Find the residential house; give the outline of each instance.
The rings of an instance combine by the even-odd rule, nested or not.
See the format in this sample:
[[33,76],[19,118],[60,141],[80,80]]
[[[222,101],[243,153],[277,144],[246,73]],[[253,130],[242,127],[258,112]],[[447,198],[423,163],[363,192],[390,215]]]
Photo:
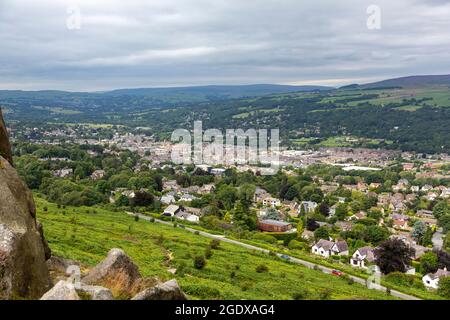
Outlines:
[[305,213],[309,213],[314,212],[314,211],[318,206],[319,205],[315,202],[311,201],[302,201],[300,204],[299,209],[299,213],[301,213],[303,208],[303,210]]
[[187,202],[191,202],[196,199],[196,197],[188,193],[184,193],[180,198],[180,201]]
[[67,168],[63,168],[65,169],[56,170],[52,172],[53,176],[61,178],[66,178],[72,175],[73,173],[73,169]]
[[349,221],[356,220],[361,220],[366,218],[367,214],[365,212],[361,211],[359,211],[359,212],[353,215],[348,218]]
[[91,174],[90,178],[94,180],[98,180],[103,178],[106,174],[107,173],[103,170],[96,170]]
[[292,225],[291,224],[286,222],[268,219],[269,220],[264,220],[258,221],[258,229],[264,232],[286,232],[292,229]]
[[450,272],[445,268],[443,269],[439,269],[434,273],[430,273],[424,276],[422,279],[423,282],[426,287],[434,289],[438,289],[439,287],[439,280],[444,277],[448,277],[450,276]]
[[165,194],[167,195],[163,195],[160,199],[160,202],[166,205],[168,205],[176,202],[176,201],[175,197],[171,194]]
[[432,201],[436,200],[439,196],[440,195],[436,192],[428,192],[426,196],[426,198],[428,201]]
[[353,228],[354,224],[352,222],[344,221],[337,221],[334,225],[343,231],[351,231]]
[[254,202],[262,202],[266,197],[270,197],[270,194],[265,190],[259,187],[256,187],[254,194]]
[[212,168],[210,171],[210,173],[216,176],[221,176],[225,173],[226,169],[220,168]]
[[187,212],[183,211],[180,211],[176,213],[175,216],[177,219],[183,220],[195,223],[198,223],[199,221],[199,216],[191,214]]
[[395,219],[393,221],[393,227],[394,229],[407,230],[408,228],[408,221]]
[[331,256],[332,255],[348,255],[348,246],[346,242],[347,241],[338,241],[336,242],[323,239],[320,239],[317,243],[313,245],[312,249],[312,253],[318,255],[320,255],[327,258]]
[[374,249],[368,246],[364,247],[360,248],[355,251],[350,260],[350,263],[352,267],[362,268],[363,269],[367,269],[367,266],[375,261]]
[[182,211],[183,207],[176,205],[170,205],[164,210],[163,215],[166,216],[171,216],[169,217],[175,216],[178,212]]
[[314,233],[315,232],[311,231],[305,229],[302,234],[301,237],[306,240],[314,239]]
[[281,203],[280,199],[275,198],[271,197],[267,197],[262,200],[263,205],[269,207],[277,207],[281,205]]
[[172,190],[177,191],[179,189],[179,185],[177,184],[176,180],[165,180],[167,181],[163,181],[163,189],[164,191],[168,191]]

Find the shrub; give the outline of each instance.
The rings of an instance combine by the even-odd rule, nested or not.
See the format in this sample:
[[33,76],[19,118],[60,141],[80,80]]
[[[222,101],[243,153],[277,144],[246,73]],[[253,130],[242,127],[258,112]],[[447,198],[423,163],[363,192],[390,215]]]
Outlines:
[[220,240],[216,239],[212,239],[214,240],[211,240],[210,244],[210,248],[213,249],[218,249],[220,245]]
[[444,277],[440,279],[439,282],[438,294],[443,297],[447,299],[450,299],[450,277]]
[[319,299],[322,300],[329,300],[331,296],[331,290],[327,288],[323,289],[322,288],[319,292]]
[[292,250],[298,249],[296,250],[302,250],[304,248],[304,244],[302,242],[295,240],[291,240],[288,245],[288,248]]
[[135,222],[138,222],[139,221],[139,217],[137,214],[134,218]]
[[185,262],[183,260],[178,266],[176,270],[176,274],[182,276],[184,276],[185,272],[187,268],[187,266]]
[[202,256],[196,256],[194,259],[194,267],[199,270],[204,268],[206,264],[206,259]]
[[213,253],[211,247],[207,247],[205,250],[205,257],[206,259],[210,259],[212,257]]
[[424,286],[421,280],[417,279],[414,275],[410,275],[399,272],[393,272],[387,275],[386,275],[385,279],[386,281],[396,285],[403,286],[412,287],[420,289],[424,289]]
[[236,277],[236,272],[234,271],[233,270],[230,274],[230,278],[232,278],[232,279]]
[[261,264],[256,267],[256,272],[259,273],[264,273],[269,271],[269,267],[268,269],[267,265],[263,264]]
[[48,209],[45,205],[45,207],[43,207],[43,211],[46,212],[48,211]]
[[292,295],[293,300],[306,300],[310,297],[310,293],[308,289],[302,289],[296,292]]

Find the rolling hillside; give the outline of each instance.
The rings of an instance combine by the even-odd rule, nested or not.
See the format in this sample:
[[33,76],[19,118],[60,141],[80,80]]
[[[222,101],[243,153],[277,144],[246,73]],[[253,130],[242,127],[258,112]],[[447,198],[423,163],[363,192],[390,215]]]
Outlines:
[[[211,240],[184,230],[141,220],[137,221],[123,213],[111,212],[96,208],[70,208],[59,209],[54,205],[36,197],[38,216],[44,227],[45,234],[54,255],[80,261],[86,268],[92,267],[102,260],[109,250],[116,247],[124,250],[137,264],[145,277],[157,276],[164,281],[175,277],[183,289],[191,299],[244,299],[249,300],[262,299],[394,299],[384,293],[368,289],[356,283],[350,284],[347,279],[324,274],[320,271],[310,269],[284,261],[276,257],[242,248],[231,244],[221,243],[219,248],[212,250],[212,255],[203,269],[199,270],[193,267],[194,256],[203,256]],[[269,270],[257,272],[256,266],[265,265]],[[172,274],[173,268],[177,270],[176,275]]]

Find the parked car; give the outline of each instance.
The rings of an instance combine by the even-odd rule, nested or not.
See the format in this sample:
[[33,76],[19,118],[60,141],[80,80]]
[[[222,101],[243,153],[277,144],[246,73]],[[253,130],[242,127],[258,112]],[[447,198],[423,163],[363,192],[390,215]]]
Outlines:
[[333,270],[331,273],[336,276],[342,276],[345,274],[341,271],[337,270]]
[[284,254],[280,256],[281,258],[286,260],[290,260],[290,257],[287,255]]

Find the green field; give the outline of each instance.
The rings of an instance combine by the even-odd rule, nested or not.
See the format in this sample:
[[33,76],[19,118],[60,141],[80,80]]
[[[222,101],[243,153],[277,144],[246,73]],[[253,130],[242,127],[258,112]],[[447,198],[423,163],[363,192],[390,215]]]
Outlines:
[[[103,259],[111,248],[122,248],[140,268],[142,274],[147,277],[156,276],[165,281],[175,277],[191,299],[293,299],[294,297],[304,299],[394,299],[382,292],[370,290],[360,285],[348,283],[346,279],[324,274],[320,271],[293,264],[267,254],[252,251],[232,244],[222,243],[219,249],[214,250],[204,269],[198,270],[193,267],[193,257],[203,255],[211,240],[181,229],[141,220],[137,221],[123,213],[111,212],[96,208],[74,208],[70,207],[58,209],[56,205],[47,202],[37,197],[36,201],[39,220],[43,223],[46,237],[55,255],[80,261],[86,267],[92,267]],[[173,275],[168,271],[173,268],[179,268],[184,264],[184,272]],[[259,265],[267,265],[268,272],[257,273],[255,268]]]

